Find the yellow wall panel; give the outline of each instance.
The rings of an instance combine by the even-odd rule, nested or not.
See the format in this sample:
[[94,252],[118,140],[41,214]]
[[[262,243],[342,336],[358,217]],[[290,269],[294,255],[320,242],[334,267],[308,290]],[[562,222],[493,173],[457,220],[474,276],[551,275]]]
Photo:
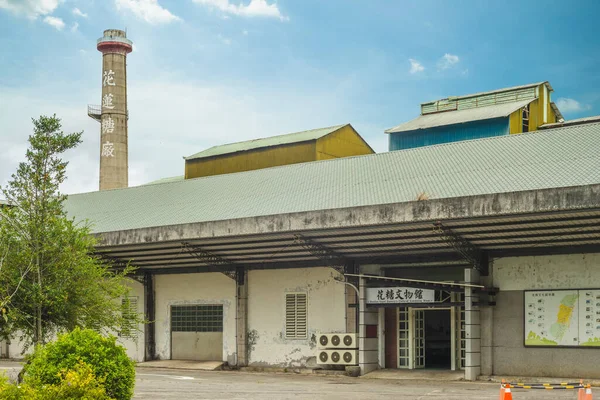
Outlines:
[[316,160],[323,160],[337,158],[360,155],[370,154],[375,153],[350,125],[347,125],[328,135],[317,140],[316,147]]
[[529,122],[529,132],[536,131],[543,120],[543,110],[540,106],[540,99],[537,99],[530,103]]
[[519,109],[510,114],[509,121],[509,130],[510,134],[513,134],[522,133],[522,110]]
[[185,170],[185,179],[232,173],[285,165],[306,162],[315,160],[315,141],[309,141],[300,143],[271,147],[207,158],[186,161]]

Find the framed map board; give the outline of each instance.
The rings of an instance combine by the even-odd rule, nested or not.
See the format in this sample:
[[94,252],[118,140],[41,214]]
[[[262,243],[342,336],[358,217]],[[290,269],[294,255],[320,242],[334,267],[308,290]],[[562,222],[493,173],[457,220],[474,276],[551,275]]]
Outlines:
[[524,343],[526,347],[600,347],[600,289],[574,289],[570,290],[546,290],[524,291],[525,318]]

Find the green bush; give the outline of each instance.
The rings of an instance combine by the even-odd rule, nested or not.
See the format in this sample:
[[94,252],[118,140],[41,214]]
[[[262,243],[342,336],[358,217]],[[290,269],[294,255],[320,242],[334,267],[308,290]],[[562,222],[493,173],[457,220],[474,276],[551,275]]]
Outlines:
[[63,370],[60,375],[61,381],[55,385],[36,385],[29,383],[24,383],[21,385],[12,385],[5,381],[0,381],[0,399],[5,400],[111,400],[102,384],[94,375],[91,367],[81,361],[72,370],[66,371]]
[[[47,385],[59,386],[65,379],[65,373],[74,369],[82,362],[88,365],[97,381],[102,383],[108,397],[118,400],[128,400],[132,398],[135,381],[135,373],[134,362],[129,359],[124,348],[116,343],[116,337],[104,337],[92,330],[82,330],[77,328],[71,332],[59,336],[57,341],[40,347],[29,357],[24,369],[24,383],[36,387]],[[90,397],[91,400],[97,397]]]
[[7,381],[0,381],[0,399],[5,400],[113,400],[108,396],[101,380],[96,379],[93,373],[92,368],[83,362],[79,362],[73,369],[67,371],[63,370],[60,374],[60,383],[53,385],[44,385],[37,382],[27,382],[20,385],[9,384]]

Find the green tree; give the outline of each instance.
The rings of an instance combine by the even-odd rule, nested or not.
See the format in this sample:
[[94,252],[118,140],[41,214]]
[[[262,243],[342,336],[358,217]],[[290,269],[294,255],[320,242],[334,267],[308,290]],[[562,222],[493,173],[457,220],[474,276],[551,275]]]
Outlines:
[[131,326],[133,317],[140,323],[140,316],[128,314],[124,317],[120,299],[127,295],[129,289],[126,283],[126,275],[132,271],[129,267],[116,272],[111,266],[93,254],[95,243],[88,223],[77,223],[65,213],[62,206],[67,197],[60,193],[60,185],[65,181],[67,162],[61,159],[61,155],[81,143],[82,132],[68,134],[62,133],[60,118],[42,116],[33,120],[34,132],[29,138],[29,147],[26,153],[26,161],[22,162],[6,187],[1,189],[2,194],[11,206],[0,208],[0,313],[0,335],[9,336],[18,332],[26,347],[43,344],[56,333],[78,327],[107,332],[117,330],[122,326]]

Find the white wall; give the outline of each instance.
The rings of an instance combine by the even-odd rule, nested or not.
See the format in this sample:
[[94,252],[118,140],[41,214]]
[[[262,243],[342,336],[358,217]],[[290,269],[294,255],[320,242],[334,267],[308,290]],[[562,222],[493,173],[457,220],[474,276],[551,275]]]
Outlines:
[[223,305],[223,357],[222,361],[235,362],[236,344],[236,326],[235,322],[236,314],[236,303],[235,299],[236,285],[234,280],[221,273],[198,273],[190,274],[155,275],[155,284],[156,318],[155,324],[156,336],[156,354],[159,359],[171,359],[171,344],[170,311],[172,305],[210,304]]
[[[136,333],[138,339],[118,337],[117,342],[125,347],[127,351],[127,355],[133,360],[137,362],[144,362],[145,348],[144,325],[140,324]],[[127,282],[131,290],[129,296],[133,297],[137,297],[137,312],[143,316],[144,312],[144,289],[143,284],[129,278]]]
[[600,288],[600,254],[594,253],[592,254],[578,254],[541,256],[513,257],[501,258],[493,261],[493,285],[504,291],[539,289]]
[[[312,366],[316,361],[316,337],[317,333],[338,332],[345,332],[345,285],[334,282],[334,277],[340,274],[330,268],[299,268],[295,269],[267,270],[253,270],[248,273],[248,348],[250,365],[261,366]],[[307,317],[308,339],[285,339],[285,292],[306,292],[308,300],[308,313]]]

